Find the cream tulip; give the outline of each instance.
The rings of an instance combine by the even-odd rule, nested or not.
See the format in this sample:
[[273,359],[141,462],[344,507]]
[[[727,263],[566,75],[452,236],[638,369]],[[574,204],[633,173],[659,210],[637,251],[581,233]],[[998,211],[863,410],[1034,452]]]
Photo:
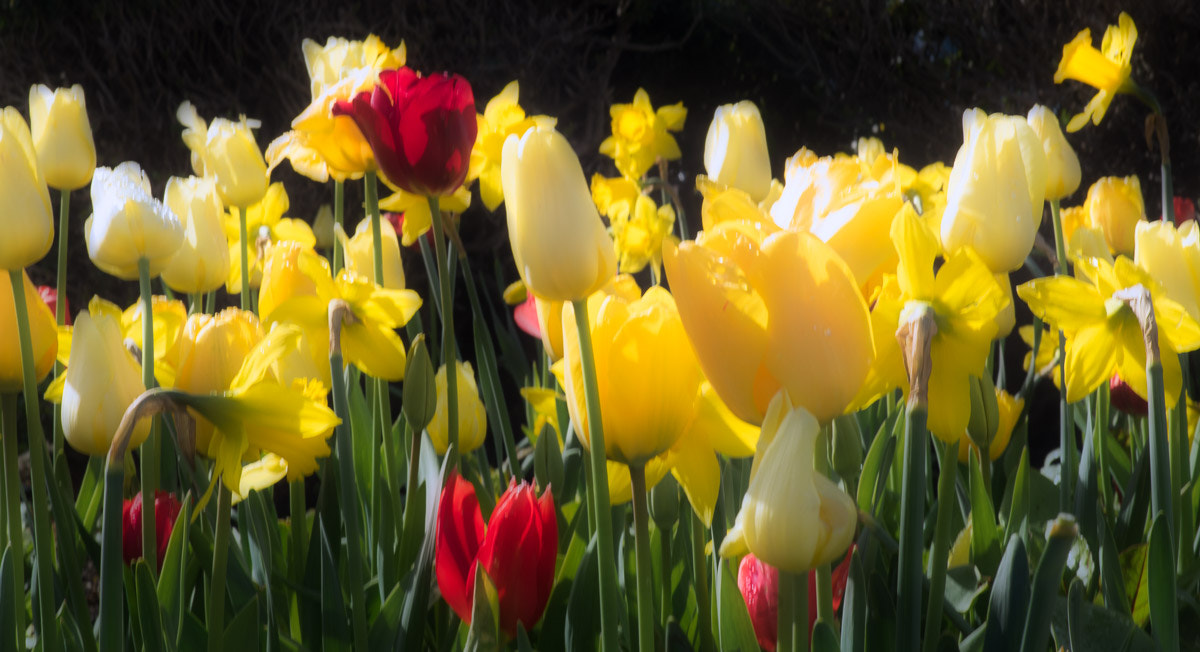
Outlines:
[[76,190],[88,184],[96,167],[96,154],[82,86],[77,84],[68,89],[64,88],[53,90],[42,84],[31,86],[29,97],[30,127],[39,165],[48,185],[59,190]]
[[[113,316],[101,313],[93,315],[84,310],[75,319],[71,347],[62,394],[61,420],[65,439],[75,450],[88,455],[105,455],[128,406],[145,391],[141,376],[141,367],[124,346],[120,325]],[[149,434],[150,420],[141,420],[135,427],[130,444],[131,448],[138,446]]]
[[1036,105],[1028,112],[1027,121],[1041,141],[1047,164],[1045,196],[1047,200],[1061,199],[1073,194],[1080,184],[1081,176],[1080,164],[1077,155],[1066,139],[1060,127],[1057,117],[1046,106]]
[[163,281],[174,291],[190,294],[214,291],[224,284],[229,274],[230,254],[222,223],[224,210],[213,179],[193,177],[183,178],[173,177],[168,180],[164,198],[166,206],[182,221],[184,236],[181,245],[162,272]]
[[259,202],[266,193],[268,182],[266,163],[251,130],[259,126],[258,120],[248,120],[243,116],[237,123],[224,118],[217,118],[207,125],[190,102],[184,101],[177,110],[177,118],[184,125],[183,140],[192,152],[192,162],[197,175],[216,177],[218,193],[226,206],[244,208]]
[[764,125],[758,107],[752,102],[743,100],[739,103],[719,106],[716,110],[706,136],[704,155],[704,162],[707,176],[716,182],[743,190],[756,202],[765,198],[770,191],[772,178]]
[[152,197],[149,180],[136,162],[125,162],[112,169],[102,167],[96,169],[91,188],[91,195],[94,213],[85,221],[84,230],[89,256],[100,269],[119,278],[129,280],[139,278],[138,260],[148,258],[151,278],[160,274],[182,244],[184,233],[178,217],[161,202]]
[[41,172],[29,127],[19,112],[14,107],[6,107],[0,115],[0,201],[4,206],[4,217],[0,219],[3,235],[0,239],[0,267],[9,270],[22,269],[35,263],[49,253],[54,237],[53,215],[45,180]]
[[[487,417],[485,408],[479,396],[472,365],[468,362],[456,361],[457,389],[458,446],[460,455],[466,455],[482,445],[487,431]],[[444,454],[448,448],[448,431],[447,366],[442,364],[435,377],[435,384],[437,392],[437,402],[433,418],[426,428],[435,449],[439,454]]]

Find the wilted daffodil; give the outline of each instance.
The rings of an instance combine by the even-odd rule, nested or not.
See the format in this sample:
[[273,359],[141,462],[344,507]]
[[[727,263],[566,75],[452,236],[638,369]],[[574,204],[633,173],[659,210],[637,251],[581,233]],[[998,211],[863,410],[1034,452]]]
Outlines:
[[501,176],[501,162],[504,143],[509,135],[520,136],[531,127],[538,126],[553,128],[557,122],[555,118],[543,115],[528,116],[518,102],[518,81],[512,81],[487,103],[483,113],[477,115],[478,128],[475,145],[471,151],[470,164],[467,175],[467,181],[478,179],[481,199],[488,210],[493,211],[505,200]]
[[745,100],[739,103],[719,106],[715,111],[706,136],[704,158],[706,174],[714,182],[739,189],[747,193],[755,202],[762,201],[770,193],[772,177],[764,126],[758,107],[752,102]]
[[631,180],[640,180],[658,159],[669,160],[679,159],[682,155],[676,140],[669,132],[678,132],[684,127],[687,111],[682,102],[654,109],[647,92],[639,87],[631,104],[613,104],[610,109],[612,134],[602,142],[599,149],[600,153],[612,158],[623,176]]
[[[276,182],[271,184],[266,193],[259,202],[241,210],[245,210],[247,219],[249,280],[252,287],[259,287],[262,276],[262,255],[267,245],[278,242],[293,241],[309,248],[315,247],[316,240],[311,227],[302,220],[283,216],[289,209],[290,201],[282,183]],[[241,275],[240,240],[238,234],[240,227],[240,217],[236,212],[224,214],[224,228],[228,242],[230,262],[229,275],[226,281],[226,290],[233,295],[241,292]]]
[[45,180],[40,169],[29,127],[17,109],[7,106],[0,115],[0,185],[0,200],[4,206],[4,216],[0,222],[3,226],[4,235],[0,239],[0,267],[9,270],[23,269],[35,263],[48,253],[54,240],[54,221]]
[[165,205],[181,220],[184,235],[181,245],[162,271],[163,282],[177,292],[192,294],[214,291],[225,283],[229,275],[231,254],[223,227],[224,210],[212,178],[189,177],[185,178],[173,177],[168,180],[165,192]]
[[[487,417],[485,408],[479,396],[474,372],[469,362],[456,361],[457,378],[458,422],[458,443],[460,455],[465,455],[472,452],[483,444],[487,430]],[[437,402],[432,421],[425,427],[438,455],[445,455],[448,445],[448,433],[447,366],[443,364],[434,378],[437,391]]]
[[695,242],[664,245],[664,263],[684,327],[707,378],[733,413],[747,422],[760,424],[769,402],[781,387],[788,390],[794,402],[826,422],[842,413],[861,386],[874,357],[868,309],[850,269],[830,247],[807,232],[779,232],[770,234],[748,221],[726,221],[698,235]]
[[[54,314],[40,297],[38,291],[33,285],[26,274],[22,271],[24,292],[28,314],[34,360],[35,380],[39,382],[47,375],[54,364],[58,348],[58,341]],[[23,375],[22,356],[19,346],[17,319],[11,284],[0,283],[0,342],[4,343],[0,348],[0,392],[15,393],[23,390]]]
[[152,196],[149,180],[136,162],[123,162],[114,169],[102,167],[96,169],[92,180],[91,191],[93,213],[85,222],[84,229],[88,253],[94,263],[103,271],[125,280],[138,279],[140,258],[148,260],[150,277],[158,276],[183,243],[184,232],[178,217],[161,202]]
[[336,235],[342,248],[347,268],[359,275],[367,277],[371,282],[390,289],[405,289],[405,278],[398,239],[395,230],[390,221],[381,219],[380,224],[383,275],[382,284],[375,278],[373,257],[374,243],[370,219],[364,219],[359,222],[353,237],[347,237],[344,231],[337,228]]
[[1099,124],[1116,94],[1131,91],[1133,86],[1130,63],[1137,38],[1137,30],[1131,17],[1123,11],[1118,18],[1118,25],[1109,25],[1104,33],[1101,50],[1097,50],[1092,44],[1090,28],[1080,31],[1073,40],[1063,47],[1063,55],[1054,77],[1055,84],[1068,79],[1079,81],[1096,88],[1097,92],[1081,112],[1072,118],[1066,127],[1068,132],[1079,131],[1090,119],[1093,124]]
[[791,403],[787,390],[780,390],[769,404],[755,452],[748,489],[734,523],[721,545],[719,555],[728,558],[751,553],[761,560],[783,571],[801,573],[839,558],[850,545],[857,525],[857,509],[852,499],[839,487],[814,469],[815,444],[821,430],[817,420],[804,407]]
[[1138,223],[1146,221],[1144,202],[1139,181],[1136,175],[1125,177],[1105,177],[1098,180],[1089,188],[1086,201],[1086,213],[1090,224],[1102,232],[1110,250],[1115,255],[1133,256],[1135,245],[1135,234]]
[[1200,231],[1194,221],[1189,221],[1177,228],[1169,222],[1156,221],[1152,222],[1138,222],[1135,237],[1135,264],[1147,272],[1162,286],[1168,297],[1181,305],[1194,320],[1200,321]]
[[252,129],[259,127],[259,121],[241,117],[237,123],[224,118],[216,118],[209,125],[200,117],[192,103],[185,101],[177,109],[177,119],[185,128],[181,137],[192,153],[192,165],[197,176],[215,176],[218,193],[226,206],[244,208],[260,201],[267,190],[266,164],[255,140]]
[[1077,155],[1064,136],[1060,127],[1057,116],[1049,109],[1042,105],[1035,105],[1029,112],[1026,119],[1042,143],[1043,151],[1046,157],[1046,185],[1045,196],[1047,200],[1061,199],[1072,194],[1078,188],[1081,178],[1080,164]]
[[32,86],[29,94],[30,126],[39,166],[48,186],[61,190],[74,190],[84,187],[91,179],[96,166],[96,154],[82,86],[77,84],[69,88],[60,88],[53,90],[42,84]]
[[[400,227],[401,243],[406,247],[411,245],[432,228],[432,216],[428,200],[425,196],[401,190],[379,201],[380,210],[403,214],[404,218]],[[461,186],[451,194],[441,197],[439,203],[439,209],[443,214],[443,218],[448,213],[463,213],[471,204],[471,194],[465,186]]]
[[1117,373],[1143,398],[1147,398],[1146,367],[1146,345],[1139,322],[1132,309],[1122,300],[1114,296],[1118,291],[1140,285],[1150,291],[1156,322],[1167,406],[1173,406],[1179,395],[1182,378],[1177,354],[1200,348],[1200,326],[1179,303],[1169,298],[1158,282],[1127,258],[1120,256],[1113,265],[1101,259],[1080,259],[1076,268],[1086,280],[1063,276],[1035,279],[1018,287],[1018,293],[1035,315],[1064,332],[1066,339],[1066,398],[1070,403],[1081,400]]
[[928,413],[928,431],[946,442],[957,442],[967,426],[970,414],[969,378],[982,376],[992,340],[997,333],[998,319],[1008,301],[1007,295],[987,266],[970,247],[963,247],[951,254],[935,273],[937,242],[933,233],[910,206],[906,205],[892,222],[891,234],[900,258],[896,276],[886,279],[871,313],[872,326],[877,354],[876,363],[859,393],[856,405],[867,405],[886,392],[898,387],[908,392],[908,377],[895,334],[906,312],[924,303],[932,308],[937,326],[930,350],[932,368],[929,378]]

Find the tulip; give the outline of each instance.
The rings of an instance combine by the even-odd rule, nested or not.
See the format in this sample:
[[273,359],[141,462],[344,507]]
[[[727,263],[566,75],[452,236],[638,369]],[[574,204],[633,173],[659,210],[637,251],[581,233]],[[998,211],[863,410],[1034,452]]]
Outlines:
[[[44,285],[39,285],[36,288],[40,300],[46,305],[51,312],[56,314],[59,299],[59,295],[56,289],[52,287]],[[72,320],[70,314],[70,305],[64,292],[62,299],[64,306],[64,313],[65,325],[72,325]]]
[[764,125],[758,107],[750,101],[743,101],[736,104],[718,106],[706,135],[704,161],[707,176],[715,182],[745,191],[757,203],[768,195],[771,185],[771,170]]
[[616,263],[613,241],[606,231],[591,197],[578,159],[565,138],[554,129],[534,126],[519,138],[510,135],[504,146],[502,172],[510,243],[518,270],[527,287],[544,300],[565,302],[584,299],[604,286],[615,275]]
[[29,127],[19,112],[14,107],[6,107],[0,116],[0,200],[4,206],[3,236],[0,240],[0,267],[11,271],[28,267],[43,258],[52,246],[54,237],[54,222],[46,183],[40,168]]
[[748,489],[734,524],[721,544],[720,555],[727,558],[751,553],[764,562],[783,571],[801,573],[830,562],[844,554],[851,543],[857,523],[857,509],[852,499],[835,484],[813,469],[814,449],[821,427],[809,411],[792,403],[786,390],[781,390],[770,402],[754,457]]
[[[995,399],[995,426],[988,440],[988,458],[993,461],[999,459],[1006,449],[1025,403],[1024,399],[1012,395],[1000,388],[993,387]],[[978,455],[978,446],[969,435],[964,434],[959,443],[957,455],[959,462],[965,465],[968,461],[970,449],[975,448]]]
[[765,236],[749,222],[730,221],[698,236],[696,241],[664,246],[664,265],[677,301],[680,318],[707,378],[734,415],[749,423],[761,423],[770,399],[781,387],[822,422],[827,422],[844,411],[864,381],[875,354],[866,303],[849,268],[830,247],[808,233],[780,232]]
[[[34,288],[27,275],[23,271],[24,294],[29,316],[36,381],[40,382],[53,368],[58,348],[58,341],[54,313],[40,297],[38,289]],[[23,372],[21,351],[18,345],[18,327],[11,283],[6,284],[0,282],[0,342],[4,343],[0,350],[0,393],[15,393],[23,390]]]
[[972,246],[994,273],[1008,272],[1020,267],[1031,249],[1041,220],[1043,201],[1047,184],[1047,164],[1041,141],[1024,118],[997,114],[989,116],[979,109],[965,111],[963,118],[964,143],[958,152],[951,172],[947,193],[947,205],[941,219],[941,244],[948,253],[965,246]]
[[669,132],[682,130],[688,112],[681,102],[654,110],[646,90],[638,88],[631,104],[614,104],[610,109],[612,134],[602,142],[599,149],[601,153],[613,159],[618,169],[626,179],[635,180],[641,179],[658,160],[678,160],[682,155],[676,140]]
[[259,287],[262,279],[263,255],[268,244],[291,241],[310,249],[316,245],[316,237],[308,223],[303,220],[284,216],[290,207],[290,200],[282,183],[276,182],[269,186],[266,193],[258,203],[224,215],[224,229],[228,243],[231,263],[229,277],[226,281],[226,290],[231,293],[240,293],[242,285],[241,255],[241,214],[246,216],[246,232],[253,241],[247,249],[248,280],[251,287]]
[[[132,499],[123,500],[122,518],[123,534],[122,540],[124,561],[127,565],[143,557],[142,542],[143,496],[140,492]],[[160,572],[173,529],[182,507],[181,502],[172,494],[159,490],[155,491],[154,511],[157,551],[156,558]]]
[[[747,554],[739,564],[737,582],[748,610],[757,641],[763,649],[772,652],[777,649],[778,587],[779,573],[777,569],[761,561],[752,554]],[[853,544],[844,558],[831,574],[832,605],[835,612],[840,608],[848,578],[850,557],[854,547]],[[811,573],[808,577],[809,606],[808,627],[810,633],[818,617],[817,594],[817,577]]]
[[1061,83],[1066,79],[1073,79],[1095,87],[1097,92],[1082,111],[1071,119],[1067,127],[1068,132],[1079,131],[1090,119],[1093,124],[1099,124],[1116,94],[1131,91],[1131,60],[1137,37],[1136,27],[1129,15],[1121,12],[1118,25],[1108,25],[1102,41],[1103,51],[1097,50],[1092,44],[1090,29],[1085,29],[1078,33],[1073,40],[1063,47],[1063,55],[1054,76],[1055,83]]
[[312,230],[315,242],[315,247],[321,250],[329,250],[334,246],[335,240],[335,233],[334,229],[335,225],[332,209],[329,204],[322,204],[319,208],[312,224]]
[[1150,274],[1162,287],[1168,297],[1182,306],[1194,320],[1200,321],[1200,231],[1194,221],[1190,221],[1177,228],[1169,222],[1158,221],[1150,222],[1139,221],[1136,225],[1134,263]]
[[63,87],[52,91],[46,86],[39,84],[31,87],[29,97],[30,127],[39,165],[49,187],[61,190],[76,190],[88,184],[96,167],[96,154],[82,86],[77,84],[68,89]]
[[540,340],[542,337],[542,331],[538,319],[536,296],[529,292],[527,298],[514,307],[513,312],[513,318],[515,323],[522,331],[531,336]]
[[[73,331],[72,344],[62,392],[61,420],[65,439],[75,450],[88,455],[105,455],[128,406],[145,391],[141,367],[125,347],[119,324],[113,316],[103,313],[91,314],[86,309],[78,315]],[[150,420],[142,420],[135,427],[130,443],[131,448],[139,446],[149,433]]]
[[1175,196],[1173,200],[1175,219],[1176,226],[1181,226],[1187,222],[1195,220],[1196,214],[1196,207],[1194,201],[1185,197]]
[[546,301],[533,294],[535,302],[537,323],[539,328],[544,350],[551,362],[555,362],[563,357],[563,326],[562,322],[563,302],[559,301]]
[[162,271],[163,282],[176,291],[191,294],[214,291],[225,283],[230,271],[230,251],[222,226],[224,211],[213,178],[173,177],[168,180],[163,203],[181,220],[184,235],[181,246]]
[[312,98],[317,98],[326,90],[362,69],[380,71],[403,66],[406,60],[406,47],[403,41],[395,48],[389,48],[378,36],[371,34],[361,41],[329,36],[324,46],[310,39],[303,39],[302,50],[311,83]]
[[497,591],[500,629],[508,638],[515,638],[518,623],[529,631],[542,615],[553,587],[558,545],[557,520],[553,497],[549,488],[537,499],[534,487],[527,483],[513,483],[501,497],[485,529],[473,486],[454,471],[443,489],[439,502],[435,554],[435,568],[439,590],[448,604],[465,623],[471,624],[476,568],[482,568]]
[[438,73],[423,78],[407,67],[380,72],[378,85],[371,91],[359,93],[350,100],[337,101],[333,106],[333,114],[351,116],[371,146],[380,171],[396,186],[409,192],[429,196],[452,194],[465,181],[472,147],[475,142],[478,128],[471,86],[461,76]]
[[215,177],[217,190],[225,206],[244,208],[258,202],[266,192],[268,183],[266,164],[252,132],[260,124],[255,120],[247,120],[244,116],[236,123],[224,118],[217,118],[207,125],[190,102],[185,101],[177,109],[177,119],[184,125],[183,140],[191,151],[193,167],[197,175]]
[[136,162],[125,162],[112,169],[104,167],[96,169],[91,189],[94,214],[85,221],[84,230],[89,256],[101,270],[125,280],[138,279],[138,261],[143,258],[148,259],[150,276],[157,276],[165,268],[183,243],[184,231],[177,216],[161,202],[152,197],[149,180]]
[[480,198],[489,211],[495,211],[504,199],[501,177],[501,166],[504,143],[509,135],[519,136],[533,126],[554,127],[557,119],[543,115],[528,116],[518,102],[519,87],[517,81],[512,81],[498,94],[487,102],[483,113],[478,115],[478,130],[475,144],[471,151],[470,163],[467,180],[479,179]]
[[353,237],[347,238],[344,231],[336,229],[340,245],[343,249],[347,269],[368,279],[373,283],[389,289],[401,290],[405,288],[405,278],[397,234],[391,223],[387,221],[380,221],[380,229],[382,244],[383,282],[375,278],[374,267],[374,244],[370,220],[365,219],[359,222]]
[[[456,361],[458,416],[458,442],[460,455],[471,453],[483,443],[487,430],[487,417],[485,408],[480,398],[472,367],[469,362]],[[447,366],[443,364],[436,373],[437,405],[433,418],[426,428],[435,449],[439,455],[444,455],[448,447],[448,433]]]
[[1112,406],[1131,416],[1140,417],[1146,417],[1148,410],[1148,404],[1146,399],[1140,396],[1136,392],[1118,373],[1114,373],[1109,380],[1110,401]]
[[1096,181],[1088,190],[1086,201],[1087,212],[1091,223],[1102,231],[1109,248],[1114,255],[1119,254],[1129,256],[1134,254],[1137,223],[1147,221],[1139,179],[1136,175],[1125,177],[1105,177]]
[[1050,109],[1041,105],[1035,105],[1028,113],[1027,120],[1037,136],[1041,141],[1047,164],[1045,196],[1047,200],[1061,199],[1073,194],[1080,184],[1081,174],[1080,164],[1077,155],[1065,138],[1059,125],[1058,119]]

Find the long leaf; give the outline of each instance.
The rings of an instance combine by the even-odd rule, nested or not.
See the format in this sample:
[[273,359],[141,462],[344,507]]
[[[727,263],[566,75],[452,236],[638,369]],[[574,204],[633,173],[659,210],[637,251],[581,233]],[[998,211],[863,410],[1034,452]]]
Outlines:
[[1171,538],[1167,522],[1171,515],[1160,511],[1154,518],[1149,537],[1149,552],[1147,562],[1148,583],[1151,629],[1161,651],[1168,652],[1177,652],[1180,648],[1178,615],[1174,561]]
[[738,588],[736,580],[728,560],[721,559],[716,589],[718,595],[717,612],[719,643],[721,649],[731,650],[735,649],[746,650],[754,650],[757,644],[754,631],[744,599]]
[[1009,539],[1004,555],[997,570],[989,604],[982,650],[986,652],[1011,652],[1019,648],[1029,596],[1029,572],[1024,542],[1014,534]]
[[137,591],[137,605],[139,614],[138,619],[141,626],[143,651],[148,652],[158,652],[164,649],[164,643],[161,614],[158,603],[154,580],[147,564],[144,560],[136,563],[134,567],[134,573]]
[[1027,612],[1021,646],[1022,652],[1039,652],[1045,649],[1050,633],[1050,621],[1062,574],[1069,553],[1079,531],[1073,516],[1062,515],[1051,525],[1047,544],[1034,576]]
[[972,534],[971,545],[974,562],[985,575],[995,573],[1000,555],[1000,535],[991,498],[982,474],[980,459],[972,449],[970,463],[970,487]]

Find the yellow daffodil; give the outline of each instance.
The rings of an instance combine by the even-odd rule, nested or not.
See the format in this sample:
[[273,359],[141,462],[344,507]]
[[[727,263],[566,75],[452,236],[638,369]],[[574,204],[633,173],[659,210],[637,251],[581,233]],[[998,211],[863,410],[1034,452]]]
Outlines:
[[[165,296],[153,295],[151,302],[154,352],[155,356],[155,376],[158,383],[163,386],[173,386],[175,377],[174,368],[169,362],[168,353],[180,336],[187,320],[187,310],[180,300],[168,300]],[[144,349],[142,318],[143,311],[141,302],[137,301],[120,313],[119,318],[124,339],[130,342],[140,350]],[[88,305],[94,316],[99,311],[117,311],[116,306],[96,297]]]
[[1063,47],[1063,55],[1054,77],[1055,84],[1068,79],[1079,81],[1096,88],[1097,92],[1085,107],[1083,111],[1071,119],[1067,126],[1067,132],[1079,131],[1090,119],[1093,124],[1099,124],[1116,94],[1131,91],[1131,60],[1137,37],[1136,27],[1131,17],[1122,11],[1117,24],[1108,26],[1103,37],[1101,50],[1097,50],[1092,44],[1090,28],[1080,31],[1075,38]]
[[[999,388],[994,388],[996,400],[998,420],[998,426],[989,441],[988,455],[990,460],[995,461],[1005,452],[1012,435],[1018,418],[1024,406],[1024,400],[1016,397]],[[960,463],[967,463],[969,459],[969,450],[977,447],[971,438],[965,432],[960,439],[957,456]]]
[[1026,325],[1019,328],[1018,334],[1030,351],[1025,354],[1023,361],[1023,369],[1028,371],[1031,363],[1035,365],[1034,373],[1040,376],[1049,376],[1057,387],[1059,385],[1058,360],[1057,352],[1058,348],[1057,331],[1051,329],[1043,324],[1042,331],[1039,339],[1035,357],[1033,349],[1034,339],[1034,325]]
[[53,90],[41,83],[30,88],[29,100],[30,128],[40,168],[49,186],[61,190],[76,190],[88,184],[96,167],[96,153],[82,86],[77,84],[69,88],[60,88]]
[[114,169],[102,167],[95,170],[91,186],[93,213],[85,222],[84,231],[89,257],[103,271],[125,280],[137,279],[139,274],[138,264],[141,259],[148,259],[150,277],[157,276],[167,265],[182,244],[184,232],[178,217],[160,201],[152,196],[149,180],[138,164],[124,161]]
[[1178,397],[1182,379],[1177,354],[1200,348],[1200,327],[1180,304],[1170,299],[1159,283],[1128,259],[1121,255],[1114,265],[1100,259],[1081,259],[1077,265],[1085,279],[1063,276],[1036,279],[1018,287],[1018,293],[1034,314],[1066,335],[1066,397],[1069,402],[1080,401],[1117,372],[1140,397],[1147,398],[1146,369],[1146,345],[1136,316],[1127,304],[1113,295],[1118,291],[1140,285],[1150,291],[1157,326],[1167,406],[1173,406]]
[[520,136],[531,127],[538,126],[553,128],[556,124],[556,119],[545,115],[528,116],[518,102],[518,81],[511,81],[494,97],[487,102],[483,113],[477,115],[478,128],[476,142],[471,152],[467,181],[478,179],[481,199],[489,211],[494,211],[504,200],[500,169],[504,143],[509,135]]
[[181,245],[162,271],[162,279],[169,287],[178,292],[191,294],[214,291],[225,283],[229,273],[231,254],[223,227],[224,210],[213,179],[194,177],[183,178],[172,177],[168,180],[163,203],[181,220],[184,236]]
[[1096,181],[1088,190],[1086,204],[1089,223],[1102,232],[1112,254],[1129,256],[1134,254],[1137,223],[1147,221],[1140,184],[1137,175],[1125,177],[1105,177]]
[[930,432],[946,442],[957,442],[967,426],[970,414],[969,378],[982,376],[992,340],[997,332],[998,316],[1005,310],[1006,294],[988,267],[969,246],[958,249],[935,271],[937,238],[910,206],[906,204],[891,224],[891,234],[899,255],[898,275],[886,278],[871,314],[877,356],[876,363],[859,393],[857,405],[867,405],[886,392],[898,387],[908,392],[908,378],[895,333],[905,312],[920,302],[933,308],[937,327],[930,351],[932,369],[929,377],[928,426]]
[[[406,247],[411,245],[432,228],[431,212],[427,197],[402,190],[398,190],[393,194],[379,201],[380,210],[403,214],[404,218],[401,227],[401,243]],[[464,187],[459,187],[453,194],[439,198],[439,210],[443,213],[463,213],[471,204],[471,193]]]
[[251,131],[261,124],[242,115],[237,123],[224,118],[216,118],[210,124],[204,121],[190,102],[185,101],[177,109],[177,119],[185,128],[181,137],[192,153],[192,165],[197,176],[215,176],[219,195],[226,206],[245,208],[260,201],[267,190],[268,178],[264,159]]
[[[26,274],[22,271],[24,292],[28,314],[34,360],[35,380],[39,382],[47,375],[54,364],[58,350],[58,341],[54,315],[42,300]],[[17,328],[17,319],[11,284],[0,284],[0,300],[0,348],[0,392],[15,393],[23,390],[23,368]]]
[[[469,362],[456,361],[457,389],[458,446],[460,454],[465,455],[472,452],[483,444],[487,431],[487,417],[484,405],[480,399],[473,369]],[[447,366],[443,364],[439,369],[435,377],[435,383],[437,390],[437,402],[432,421],[425,427],[430,439],[439,455],[444,455],[448,447],[448,429]]]
[[286,460],[272,453],[267,453],[257,460],[242,466],[239,484],[237,491],[232,492],[232,504],[235,505],[248,496],[252,491],[268,489],[288,475],[288,465]]
[[394,228],[389,220],[380,220],[381,247],[383,274],[383,283],[374,277],[374,243],[370,219],[364,219],[359,222],[353,237],[348,237],[339,227],[335,232],[343,250],[346,266],[355,273],[366,277],[372,282],[390,289],[405,289],[405,278],[398,239]]
[[612,134],[600,144],[600,153],[612,158],[621,174],[631,180],[640,180],[658,159],[671,160],[679,159],[682,155],[676,140],[670,133],[682,130],[688,112],[681,102],[654,110],[647,92],[639,87],[631,104],[614,104],[610,109]]
[[635,183],[624,178],[607,179],[598,174],[592,177],[591,188],[593,200],[602,214],[609,218],[611,231],[618,260],[618,270],[622,273],[637,273],[653,262],[656,272],[661,262],[662,240],[671,233],[675,219],[675,211],[671,205],[657,206],[652,198],[641,193]]
[[1172,223],[1163,221],[1138,222],[1135,235],[1135,264],[1147,272],[1161,284],[1168,297],[1181,305],[1195,321],[1200,322],[1200,230],[1194,220],[1185,223],[1177,229]]
[[[260,287],[262,276],[262,256],[267,244],[288,241],[293,241],[309,248],[315,247],[316,239],[310,226],[302,220],[284,217],[291,203],[282,183],[272,183],[261,200],[247,209],[247,223],[249,278],[252,287]],[[229,276],[226,282],[226,290],[233,295],[242,292],[241,281],[240,218],[236,211],[224,214],[224,228],[228,241],[230,260]]]
[[767,197],[771,188],[771,170],[764,125],[758,107],[749,101],[743,101],[736,104],[722,105],[716,109],[706,136],[704,155],[704,163],[707,176],[716,183],[741,189],[757,202]]

